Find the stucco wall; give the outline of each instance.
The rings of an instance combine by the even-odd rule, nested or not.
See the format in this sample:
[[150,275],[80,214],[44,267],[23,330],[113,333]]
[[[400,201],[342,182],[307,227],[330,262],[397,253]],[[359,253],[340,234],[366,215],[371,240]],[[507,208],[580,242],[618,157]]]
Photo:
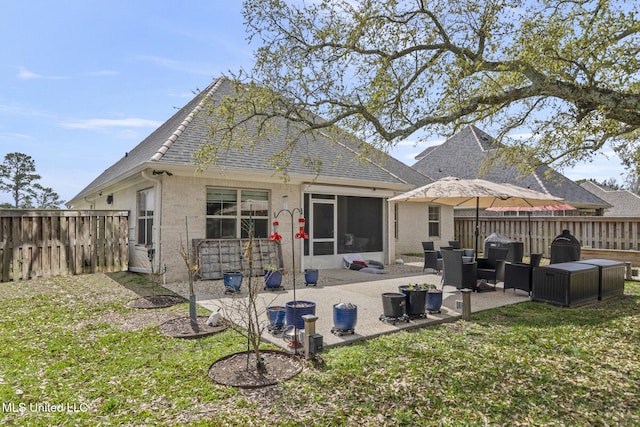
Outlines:
[[[163,211],[161,216],[156,214],[153,232],[155,255],[154,271],[166,269],[164,280],[169,282],[187,280],[186,264],[180,255],[181,243],[189,248],[192,244],[186,240],[186,221],[189,228],[189,240],[206,238],[206,188],[211,187],[268,190],[270,194],[270,215],[283,208],[283,196],[288,196],[288,209],[302,207],[302,185],[298,183],[287,183],[277,180],[237,180],[224,175],[219,178],[174,173],[172,176],[164,175],[139,175],[120,185],[121,189],[108,192],[114,196],[112,205],[106,203],[107,192],[89,200],[78,209],[115,209],[130,210],[129,248],[130,252],[130,268],[135,271],[148,271],[152,267],[147,255],[147,247],[137,244],[136,230],[137,226],[136,198],[138,191],[151,188],[156,188],[155,212]],[[401,203],[399,211],[399,239],[393,239],[393,225],[384,226],[384,237],[388,244],[380,254],[381,261],[393,261],[403,254],[421,252],[421,240],[436,240],[436,246],[446,245],[448,240],[453,239],[453,209],[442,206],[441,215],[442,238],[427,236],[428,227],[426,221],[429,205],[420,203]],[[286,269],[291,269],[291,215],[283,214],[278,217],[279,233],[283,236],[282,247],[282,260]],[[295,240],[296,267],[300,267],[302,246],[301,241]],[[383,207],[385,220],[389,214],[393,221],[393,207],[387,210],[386,201]],[[294,232],[298,231],[297,214],[294,218]],[[269,222],[274,221],[271,215]],[[270,223],[269,232],[273,229]],[[387,229],[391,234],[390,241]]]
[[395,240],[395,254],[396,258],[402,258],[402,254],[411,253],[422,253],[422,241],[433,241],[436,248],[443,246],[448,246],[448,241],[454,239],[454,225],[453,208],[446,206],[440,206],[440,236],[430,236],[428,233],[428,203],[406,202],[400,202],[398,205],[398,236]]
[[[182,280],[186,274],[184,261],[179,253],[181,242],[186,245],[186,224],[188,220],[189,234],[189,239],[201,239],[206,237],[206,187],[238,188],[243,189],[264,189],[270,191],[270,213],[282,209],[282,196],[288,196],[288,205],[290,209],[301,206],[300,197],[300,186],[288,184],[279,184],[251,181],[217,180],[195,177],[186,177],[175,176],[164,178],[162,193],[163,212],[160,237],[162,262],[166,265],[166,281]],[[281,215],[278,219],[280,232],[286,240],[282,246],[283,259],[288,266],[286,260],[291,259],[291,248],[288,235],[284,234],[284,230],[290,230],[291,224],[291,219],[289,215]]]

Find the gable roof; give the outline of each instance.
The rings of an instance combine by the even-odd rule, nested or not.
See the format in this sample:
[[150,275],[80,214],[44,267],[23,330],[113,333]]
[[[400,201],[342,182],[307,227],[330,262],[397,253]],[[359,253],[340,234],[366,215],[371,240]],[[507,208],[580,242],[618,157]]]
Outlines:
[[480,178],[499,183],[505,182],[531,189],[558,197],[577,208],[592,208],[596,209],[609,207],[608,203],[578,185],[574,182],[545,165],[539,166],[532,174],[524,175],[516,165],[508,165],[494,161],[492,166],[486,174],[480,171],[484,161],[494,154],[498,147],[493,137],[474,126],[468,126],[441,144],[425,150],[416,157],[418,161],[411,167],[435,180],[449,176],[454,176],[467,179]]
[[[218,78],[123,157],[107,169],[70,201],[70,205],[81,199],[135,175],[148,168],[160,169],[174,167],[195,169],[194,154],[203,143],[211,141],[207,124],[209,117],[205,113],[210,102],[219,102],[226,96],[236,95],[233,86],[227,78]],[[358,146],[361,142],[345,132],[341,133],[345,138],[337,142],[322,132],[315,132],[313,136],[297,143],[290,157],[291,162],[287,169],[288,174],[313,180],[317,177],[366,183],[378,183],[382,185],[409,188],[430,183],[431,179],[381,151],[372,148],[372,154],[363,160],[358,158],[360,153]],[[228,171],[248,171],[273,175],[275,171],[268,163],[268,159],[286,149],[286,130],[270,138],[269,143],[257,143],[254,149],[225,149],[218,153],[218,163],[209,167]],[[303,158],[317,159],[323,163],[319,175]],[[281,119],[281,129],[287,129],[285,120]]]
[[586,181],[580,185],[583,188],[609,203],[612,207],[605,210],[604,216],[630,216],[637,217],[640,210],[640,197],[637,195],[627,190],[611,190],[596,184],[590,181]]

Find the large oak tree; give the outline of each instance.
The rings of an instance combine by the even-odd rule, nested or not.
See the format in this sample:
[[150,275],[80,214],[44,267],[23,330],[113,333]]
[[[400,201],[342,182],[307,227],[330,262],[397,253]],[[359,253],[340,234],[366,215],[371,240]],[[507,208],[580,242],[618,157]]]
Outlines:
[[[242,107],[236,99],[220,109],[227,118],[250,115],[266,123],[277,115],[302,123],[309,128],[325,128],[336,124],[383,148],[403,140],[451,134],[471,122],[489,128],[503,142],[512,148],[502,153],[512,160],[534,159],[561,167],[590,158],[609,142],[628,165],[635,167],[640,161],[638,138],[640,134],[640,26],[637,3],[620,0],[325,0],[313,1],[245,0],[243,10],[251,41],[257,44],[255,69],[237,74],[237,80],[254,82],[252,99]],[[502,138],[517,133],[531,134],[525,139]],[[259,86],[279,95],[271,98]]]

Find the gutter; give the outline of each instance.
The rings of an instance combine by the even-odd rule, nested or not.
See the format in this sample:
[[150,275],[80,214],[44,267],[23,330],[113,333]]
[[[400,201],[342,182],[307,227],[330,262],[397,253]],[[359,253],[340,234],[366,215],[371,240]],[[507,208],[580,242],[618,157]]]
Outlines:
[[[146,271],[151,274],[153,271],[160,272],[160,260],[162,259],[161,248],[162,212],[162,179],[148,175],[147,170],[141,171],[141,175],[145,180],[153,182],[156,189],[156,193],[154,211],[154,231],[153,235],[154,241],[151,248],[156,250],[153,261],[151,261],[152,265],[152,271]],[[158,269],[153,268],[153,262],[158,262]],[[164,278],[165,272],[162,272]],[[137,267],[135,270],[139,270]]]

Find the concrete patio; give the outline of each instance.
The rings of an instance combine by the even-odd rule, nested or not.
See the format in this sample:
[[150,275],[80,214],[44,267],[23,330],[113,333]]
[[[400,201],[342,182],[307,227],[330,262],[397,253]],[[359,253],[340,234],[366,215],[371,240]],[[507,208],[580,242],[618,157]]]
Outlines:
[[[456,320],[461,317],[461,311],[456,309],[456,300],[462,300],[462,295],[455,287],[445,286],[441,313],[405,322],[400,321],[393,324],[379,320],[383,312],[381,294],[387,292],[398,292],[398,285],[422,283],[437,284],[440,289],[441,275],[414,273],[375,275],[342,269],[321,270],[323,281],[316,286],[305,286],[304,280],[300,275],[297,279],[295,300],[316,302],[316,333],[323,335],[323,347],[328,347],[347,344],[352,342],[402,330]],[[238,295],[231,296],[219,291],[224,286],[221,280],[195,283],[197,303],[208,310],[216,311],[220,308],[229,317],[228,307],[239,299],[246,300],[246,289]],[[500,282],[496,291],[471,294],[471,313],[530,300],[529,296],[524,292],[510,289],[504,293]],[[349,302],[357,305],[357,321],[354,334],[336,335],[331,332],[333,326],[333,305],[342,302]],[[293,286],[288,285],[285,290],[271,291],[261,291],[257,299],[258,309],[261,313],[267,306],[282,305],[294,300]],[[287,348],[288,343],[281,337],[265,331],[263,339],[283,348]],[[188,297],[184,284],[168,284],[167,287],[179,294]],[[255,279],[262,281],[261,277]]]

